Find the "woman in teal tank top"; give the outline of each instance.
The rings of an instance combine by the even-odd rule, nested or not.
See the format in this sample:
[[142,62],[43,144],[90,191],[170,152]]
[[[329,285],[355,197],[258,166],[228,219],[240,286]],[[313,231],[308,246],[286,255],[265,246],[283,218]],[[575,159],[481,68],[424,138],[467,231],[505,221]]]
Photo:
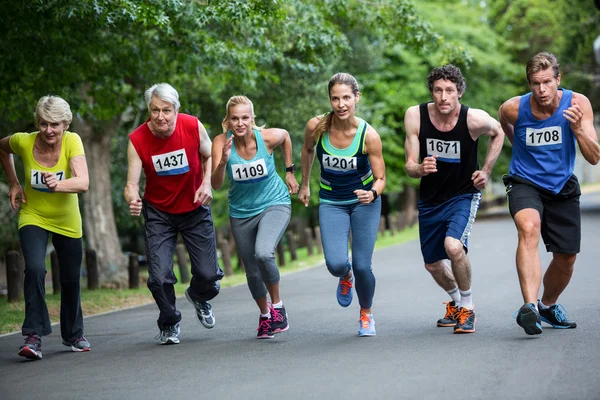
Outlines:
[[[310,195],[309,179],[312,166],[316,154],[321,166],[319,201],[319,220],[326,265],[330,273],[339,279],[336,293],[338,302],[343,307],[348,307],[352,301],[354,283],[360,305],[358,336],[374,336],[376,332],[371,308],[375,289],[375,278],[372,268],[372,258],[380,219],[381,203],[379,196],[384,190],[386,182],[381,140],[377,132],[364,121],[355,116],[356,106],[360,97],[358,83],[352,75],[339,72],[330,79],[328,89],[332,111],[322,116],[314,117],[307,123],[302,154],[302,184],[299,194],[299,200],[308,206]],[[352,233],[352,263],[348,256],[349,237]]]
[[[287,316],[279,291],[280,276],[278,267],[275,262],[275,250],[290,221],[291,211],[290,195],[298,192],[299,186],[294,175],[295,168],[292,162],[292,144],[288,131],[279,128],[261,129],[254,124],[253,103],[245,96],[232,96],[226,106],[226,115],[222,124],[224,132],[213,139],[212,147],[213,168],[211,181],[214,189],[218,190],[222,185],[227,174],[230,185],[228,197],[231,228],[238,251],[244,263],[249,289],[260,311],[257,339],[272,339],[275,333],[286,331],[289,327]],[[278,145],[282,148],[286,169],[285,184],[276,172],[273,151]],[[266,299],[268,292],[271,302]]]

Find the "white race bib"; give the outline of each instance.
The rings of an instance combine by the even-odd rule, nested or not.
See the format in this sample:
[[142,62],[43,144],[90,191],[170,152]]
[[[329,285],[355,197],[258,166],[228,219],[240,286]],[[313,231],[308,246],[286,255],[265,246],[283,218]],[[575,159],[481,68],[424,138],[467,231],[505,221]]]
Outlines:
[[[31,175],[30,184],[33,189],[45,192],[50,192],[46,184],[43,174],[45,172],[50,172],[48,171],[43,171],[39,170],[31,169]],[[60,171],[54,173],[56,177],[56,180],[61,181],[66,179],[64,170]]]
[[344,172],[357,171],[357,161],[356,157],[346,157],[338,156],[327,154],[323,154],[322,158],[322,162],[323,168],[327,171]]
[[429,156],[438,155],[438,160],[446,162],[456,163],[460,163],[460,141],[447,141],[436,139],[430,138],[426,138],[427,153]]
[[249,163],[239,164],[232,164],[231,167],[233,179],[237,182],[244,183],[248,183],[255,182],[268,178],[268,173],[264,158],[261,158],[257,160]]
[[546,146],[551,145],[562,144],[562,126],[550,126],[552,127],[538,128],[539,129],[531,128],[526,128],[526,145],[535,147]]
[[152,156],[153,165],[157,175],[162,176],[183,174],[186,173],[190,170],[188,160],[184,149],[174,151]]

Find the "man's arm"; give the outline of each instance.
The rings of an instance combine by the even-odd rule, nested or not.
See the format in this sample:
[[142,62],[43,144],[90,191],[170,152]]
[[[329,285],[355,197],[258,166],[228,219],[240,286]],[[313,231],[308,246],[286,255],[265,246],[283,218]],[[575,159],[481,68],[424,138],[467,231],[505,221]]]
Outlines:
[[600,161],[600,148],[596,131],[593,122],[593,112],[591,104],[588,98],[581,94],[574,92],[571,106],[562,113],[570,123],[572,131],[573,131],[581,152],[583,156],[590,164],[595,165]]
[[124,196],[125,200],[130,207],[130,214],[133,216],[139,216],[141,212],[142,204],[139,192],[139,182],[142,170],[142,162],[130,139],[127,152],[128,158],[128,169],[126,185],[124,191]]
[[499,122],[489,116],[489,114],[483,110],[470,108],[468,112],[467,121],[467,125],[472,138],[475,140],[484,135],[490,137],[488,148],[484,164],[480,171],[475,171],[472,176],[473,184],[477,189],[482,190],[486,185],[494,165],[501,151],[503,145],[505,134]]
[[501,106],[498,111],[499,120],[501,127],[511,144],[513,144],[514,138],[514,126],[516,122],[518,115],[520,100],[520,96],[518,96],[510,99],[505,102]]
[[405,132],[406,130],[405,151],[406,159],[405,166],[408,176],[415,178],[419,178],[433,172],[437,172],[435,156],[425,158],[422,164],[419,163],[420,151],[419,135],[420,123],[420,111],[418,105],[409,108],[406,112],[404,118]]
[[200,140],[199,152],[202,160],[203,178],[202,182],[195,194],[194,199],[194,203],[199,202],[203,205],[209,205],[212,200],[212,189],[211,185],[212,165],[212,156],[211,152],[212,144],[207,132],[202,123],[198,120],[198,125]]

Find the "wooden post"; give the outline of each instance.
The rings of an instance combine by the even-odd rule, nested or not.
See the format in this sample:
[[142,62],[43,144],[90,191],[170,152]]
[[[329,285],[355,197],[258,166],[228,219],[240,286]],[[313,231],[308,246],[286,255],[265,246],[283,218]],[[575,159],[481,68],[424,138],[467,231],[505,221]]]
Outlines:
[[310,256],[314,255],[313,244],[312,230],[309,226],[304,229],[306,244],[309,257]]
[[55,250],[50,253],[51,266],[51,270],[53,289],[53,294],[58,294],[61,292],[60,277],[59,265],[58,258],[56,251]]
[[223,239],[219,242],[219,246],[221,251],[221,256],[224,267],[224,271],[226,276],[232,276],[233,274],[232,266],[231,261],[231,256],[229,243],[227,240]]
[[317,246],[317,250],[319,254],[322,254],[323,253],[323,249],[321,237],[320,227],[318,226],[317,225],[314,229],[315,233],[315,241]]
[[292,231],[287,231],[286,234],[288,241],[288,245],[291,256],[291,260],[293,261],[297,260],[296,245],[294,238],[294,232]]
[[7,295],[9,303],[18,302],[20,301],[20,279],[19,258],[19,254],[17,251],[11,250],[6,253],[6,263],[7,285]]
[[186,283],[190,282],[190,271],[188,267],[187,257],[186,252],[185,246],[181,243],[176,245],[175,253],[176,255],[178,266],[179,266],[181,282]]
[[280,240],[276,248],[278,259],[278,266],[281,267],[285,266],[285,253],[283,245]]
[[139,288],[140,284],[139,273],[139,266],[138,255],[135,253],[129,253],[129,264],[128,268],[129,276],[129,289],[135,289]]
[[97,263],[97,256],[95,251],[91,249],[86,249],[85,253],[86,259],[86,264],[88,284],[88,290],[95,290],[99,288],[99,275]]

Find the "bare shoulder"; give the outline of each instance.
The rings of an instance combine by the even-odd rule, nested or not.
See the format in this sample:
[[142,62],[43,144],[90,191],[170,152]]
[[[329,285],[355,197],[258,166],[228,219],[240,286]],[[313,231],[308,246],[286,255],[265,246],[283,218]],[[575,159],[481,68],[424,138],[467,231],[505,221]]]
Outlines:
[[221,144],[225,142],[226,140],[226,133],[221,133],[214,137],[213,142],[213,144]]
[[515,96],[508,100],[503,103],[500,107],[498,112],[501,119],[512,124],[516,122],[518,115],[521,96]]
[[485,110],[473,108],[469,108],[467,114],[467,125],[469,130],[476,129],[480,128],[484,126],[489,127],[490,123],[490,116]]
[[406,110],[405,116],[405,120],[408,118],[420,118],[420,110],[419,105],[415,105],[410,107]]
[[572,94],[572,98],[574,102],[583,106],[591,106],[591,102],[590,101],[586,96],[582,94],[577,92],[573,92]]
[[311,131],[315,129],[318,123],[322,120],[323,116],[319,115],[319,116],[314,117],[309,120],[306,125],[306,129]]

